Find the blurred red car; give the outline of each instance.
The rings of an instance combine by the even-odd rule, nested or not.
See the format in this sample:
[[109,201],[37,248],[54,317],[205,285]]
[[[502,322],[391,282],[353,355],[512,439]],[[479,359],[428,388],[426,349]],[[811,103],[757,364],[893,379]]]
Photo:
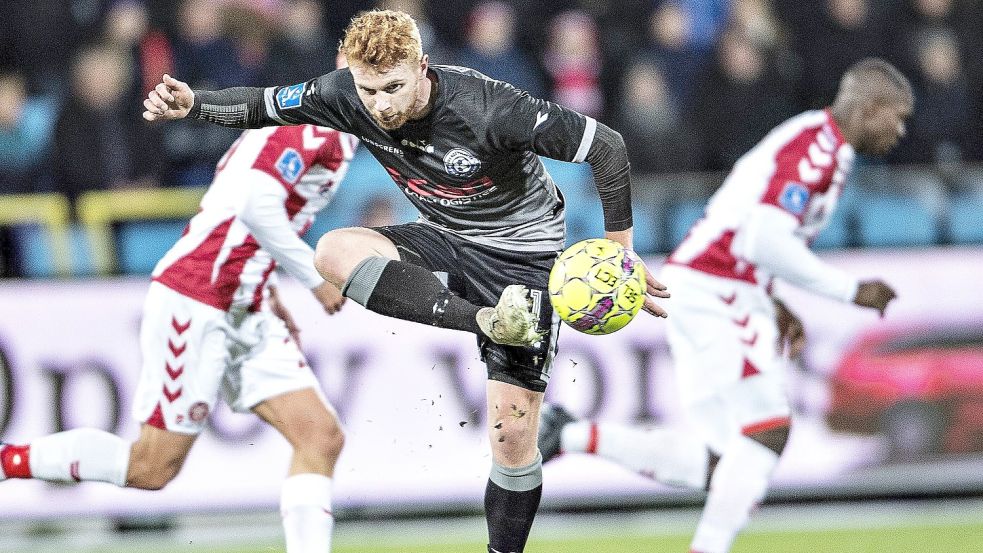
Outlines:
[[983,323],[881,330],[864,334],[845,355],[832,376],[830,401],[826,419],[833,430],[863,433],[884,433],[894,458],[915,458],[940,453],[983,451]]

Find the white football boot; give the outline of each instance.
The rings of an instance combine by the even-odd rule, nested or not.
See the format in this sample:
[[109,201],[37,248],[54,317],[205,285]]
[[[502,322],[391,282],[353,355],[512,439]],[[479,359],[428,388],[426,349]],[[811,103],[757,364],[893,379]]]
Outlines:
[[510,285],[505,288],[496,307],[487,307],[480,309],[476,316],[477,323],[483,332],[494,342],[498,344],[513,346],[533,346],[542,340],[542,333],[537,331],[539,315],[533,313],[528,291],[524,285]]

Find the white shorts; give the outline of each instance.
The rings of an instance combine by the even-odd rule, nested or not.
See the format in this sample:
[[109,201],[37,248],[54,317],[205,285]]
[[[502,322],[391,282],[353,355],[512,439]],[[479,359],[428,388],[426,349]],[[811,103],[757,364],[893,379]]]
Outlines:
[[313,387],[320,394],[319,385],[299,348],[281,320],[268,311],[231,313],[220,310],[182,295],[159,283],[152,282],[146,299],[140,333],[143,364],[132,410],[135,420],[174,432],[196,434],[203,430],[208,414],[213,411],[221,388],[227,402],[236,412],[245,412],[265,400],[289,392]]
[[744,282],[714,276],[682,266],[666,265],[659,279],[671,290],[670,315],[667,321],[667,338],[673,358],[681,403],[688,419],[704,432],[711,449],[721,453],[736,433],[750,434],[788,424],[791,410],[786,388],[785,362],[778,348],[778,332],[773,301],[760,287]]

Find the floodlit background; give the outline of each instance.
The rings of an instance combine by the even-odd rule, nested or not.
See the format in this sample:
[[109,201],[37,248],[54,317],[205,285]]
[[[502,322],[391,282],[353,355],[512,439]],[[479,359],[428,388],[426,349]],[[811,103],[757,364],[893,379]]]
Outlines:
[[[811,342],[802,361],[789,369],[797,423],[767,504],[734,551],[975,551],[983,549],[983,274],[983,61],[983,6],[973,0],[680,0],[459,2],[380,2],[415,14],[433,63],[463,64],[599,118],[624,134],[633,166],[636,247],[656,269],[696,218],[732,163],[774,125],[800,111],[829,104],[841,71],[863,56],[882,55],[903,70],[915,85],[916,105],[906,140],[886,159],[861,159],[830,226],[815,244],[825,259],[861,277],[883,277],[901,296],[884,318],[787,289],[788,303],[802,315]],[[166,71],[198,88],[295,83],[330,70],[339,34],[352,14],[376,4],[356,1],[220,0],[157,1],[5,0],[0,32],[0,439],[19,442],[66,428],[91,425],[135,438],[137,428],[127,415],[140,361],[136,334],[149,271],[180,234],[207,185],[216,162],[238,133],[190,120],[149,126],[139,116],[143,96]],[[490,461],[483,423],[484,372],[470,337],[379,317],[349,303],[340,315],[327,318],[302,287],[287,281],[284,294],[304,327],[305,350],[349,434],[336,477],[337,551],[483,551],[484,530],[479,508]],[[63,486],[34,482],[0,483],[2,551],[282,551],[276,503],[289,452],[284,441],[249,417],[219,410],[178,478],[163,492],[140,492],[96,484]],[[592,457],[567,455],[546,466],[543,510],[528,551],[685,551],[700,495],[673,490]],[[565,403],[578,416],[639,423],[673,422],[672,374],[661,323],[643,315],[625,330],[605,338],[564,332],[548,399]],[[312,243],[328,228],[409,221],[415,212],[379,165],[361,150],[337,196],[307,236]],[[602,234],[600,210],[588,167],[549,161],[547,166],[567,197],[569,242]]]

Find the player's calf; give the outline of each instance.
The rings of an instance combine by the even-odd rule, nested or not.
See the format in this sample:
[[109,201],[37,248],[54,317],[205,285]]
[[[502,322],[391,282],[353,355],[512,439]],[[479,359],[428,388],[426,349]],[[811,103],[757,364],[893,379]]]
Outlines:
[[492,443],[493,461],[485,494],[485,508],[488,527],[490,551],[509,552],[519,552],[523,550],[540,501],[542,490],[542,458],[536,446],[539,408],[542,400],[542,394],[497,381],[489,381],[488,389],[490,437]]
[[130,449],[129,464],[126,476],[126,486],[146,490],[161,490],[179,473],[196,438],[196,435],[188,435],[164,430],[144,424],[140,436]]
[[372,311],[383,315],[438,327],[477,333],[482,333],[476,317],[481,308],[454,294],[428,269],[408,262],[374,256],[363,259],[353,270],[341,289],[343,294]]

